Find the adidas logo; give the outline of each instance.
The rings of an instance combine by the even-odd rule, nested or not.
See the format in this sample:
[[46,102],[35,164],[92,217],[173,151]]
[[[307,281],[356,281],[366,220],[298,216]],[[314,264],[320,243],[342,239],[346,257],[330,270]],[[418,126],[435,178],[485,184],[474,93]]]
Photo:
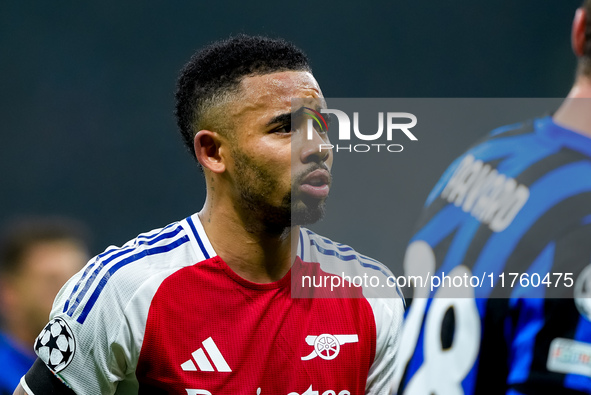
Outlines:
[[[194,371],[215,372],[217,368],[217,372],[230,372],[232,371],[211,337],[202,342],[203,348],[199,348],[191,354],[198,367],[198,369],[192,359],[190,359],[180,365],[184,371]],[[211,361],[211,363],[207,356],[208,354]]]

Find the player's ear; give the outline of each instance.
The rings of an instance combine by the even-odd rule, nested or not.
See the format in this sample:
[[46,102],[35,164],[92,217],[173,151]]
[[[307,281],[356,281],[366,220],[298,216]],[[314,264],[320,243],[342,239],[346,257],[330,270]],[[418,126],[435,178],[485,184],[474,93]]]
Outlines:
[[201,130],[194,136],[194,147],[196,158],[202,166],[216,173],[221,173],[225,171],[225,164],[222,156],[220,150],[222,143],[222,139],[220,135],[214,132],[207,130]]
[[572,47],[575,54],[579,57],[584,54],[585,46],[585,37],[586,25],[588,16],[584,8],[580,8],[576,11],[573,23],[571,37]]

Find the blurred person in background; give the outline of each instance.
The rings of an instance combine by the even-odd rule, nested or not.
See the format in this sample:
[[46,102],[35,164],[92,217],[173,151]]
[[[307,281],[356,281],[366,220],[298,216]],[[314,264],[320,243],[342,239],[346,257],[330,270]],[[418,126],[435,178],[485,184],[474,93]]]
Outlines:
[[89,255],[87,244],[89,232],[84,225],[74,220],[61,217],[32,217],[12,220],[4,225],[0,234],[0,309],[2,326],[0,336],[0,395],[11,394],[21,378],[32,365],[36,357],[33,348],[35,339],[47,322],[54,298],[64,283],[88,261]]

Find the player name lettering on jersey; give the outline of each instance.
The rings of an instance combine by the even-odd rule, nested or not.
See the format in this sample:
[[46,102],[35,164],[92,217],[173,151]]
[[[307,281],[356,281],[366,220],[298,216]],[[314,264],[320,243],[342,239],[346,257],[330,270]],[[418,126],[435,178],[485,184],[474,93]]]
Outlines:
[[529,189],[524,185],[518,184],[516,180],[500,173],[489,165],[471,155],[467,155],[461,162],[446,185],[441,194],[442,198],[454,204],[488,226],[493,232],[500,232],[508,227],[529,198]]

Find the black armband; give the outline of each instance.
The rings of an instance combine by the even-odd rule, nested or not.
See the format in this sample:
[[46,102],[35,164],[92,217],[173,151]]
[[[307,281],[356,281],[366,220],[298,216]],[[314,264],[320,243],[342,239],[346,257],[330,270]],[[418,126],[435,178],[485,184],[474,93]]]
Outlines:
[[34,395],[77,395],[60,380],[54,374],[39,358],[37,358],[30,370],[25,374],[25,382]]

